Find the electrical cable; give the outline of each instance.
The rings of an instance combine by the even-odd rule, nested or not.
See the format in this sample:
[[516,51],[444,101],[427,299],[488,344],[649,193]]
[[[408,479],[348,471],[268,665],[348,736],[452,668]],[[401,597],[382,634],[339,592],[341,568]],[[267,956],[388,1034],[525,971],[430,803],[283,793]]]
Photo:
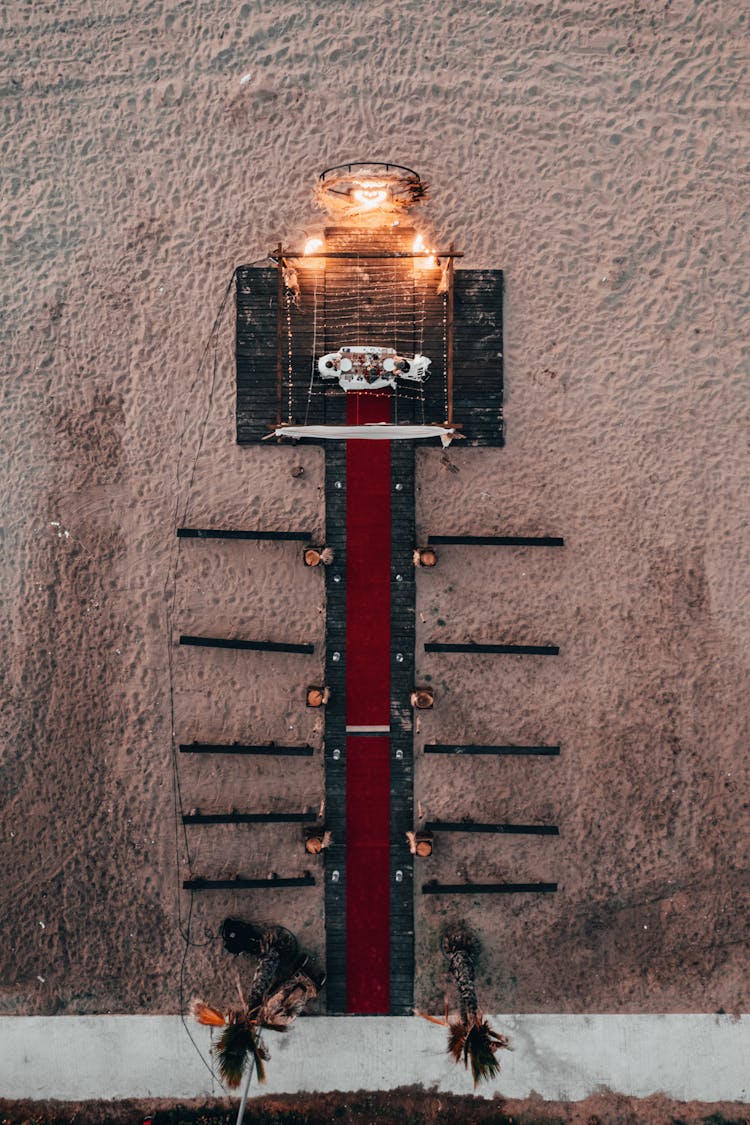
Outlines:
[[[183,806],[175,733],[174,673],[172,640],[175,604],[181,552],[181,539],[176,536],[176,543],[172,550],[164,587],[169,693],[170,736],[175,834],[175,863],[177,879],[177,915],[178,931],[184,944],[179,973],[179,1005],[181,1021],[193,1046],[214,1080],[221,1088],[225,1089],[199,1047],[186,1021],[184,1007],[184,978],[188,949],[208,946],[218,939],[208,927],[204,932],[206,941],[196,942],[191,939],[194,892],[190,891],[190,902],[186,922],[183,926],[182,905],[180,830],[181,824],[188,871],[192,876],[192,860],[187,830],[183,817]],[[212,345],[214,350],[212,371],[198,445],[192,464],[183,504],[180,495],[181,465],[178,457],[176,477],[174,520],[175,527],[181,526],[187,517],[197,465],[203,449],[208,422],[214,398],[218,365],[218,335],[230,293],[238,271],[235,267],[227,285],[197,368],[195,382],[197,383]],[[180,439],[181,443],[186,429],[184,420]],[[188,403],[183,418],[187,419]]]
[[190,934],[194,897],[195,892],[191,891],[187,922],[187,937],[185,941],[180,967],[178,988],[179,992],[179,1005],[181,1022],[192,1044],[204,1065],[211,1075],[213,1081],[217,1083],[228,1096],[228,1091],[199,1047],[192,1033],[185,1016],[184,980],[187,956],[188,951],[191,946],[190,939]]

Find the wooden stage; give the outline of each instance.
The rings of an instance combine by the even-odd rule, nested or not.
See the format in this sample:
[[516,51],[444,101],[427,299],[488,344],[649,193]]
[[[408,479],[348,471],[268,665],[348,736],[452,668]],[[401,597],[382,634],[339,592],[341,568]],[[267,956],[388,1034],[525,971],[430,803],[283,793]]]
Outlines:
[[284,259],[296,274],[298,293],[285,288],[277,267],[238,267],[236,278],[237,441],[242,444],[261,442],[275,421],[314,425],[342,425],[346,418],[345,392],[337,385],[323,384],[317,373],[317,358],[344,345],[371,343],[399,347],[408,355],[420,351],[431,359],[430,376],[423,386],[400,387],[392,396],[391,421],[410,424],[443,423],[447,416],[448,349],[451,342],[453,418],[464,437],[453,446],[503,446],[503,271],[455,269],[452,281],[452,333],[448,294],[437,292],[442,272],[411,258],[367,257],[390,249],[407,253],[416,233],[410,229],[378,231],[329,228],[326,232],[326,252],[348,257]]

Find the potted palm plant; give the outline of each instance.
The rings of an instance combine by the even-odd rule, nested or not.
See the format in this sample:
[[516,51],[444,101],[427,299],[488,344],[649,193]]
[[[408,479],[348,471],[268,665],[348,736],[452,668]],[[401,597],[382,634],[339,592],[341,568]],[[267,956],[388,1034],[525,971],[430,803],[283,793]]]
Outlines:
[[237,1089],[247,1069],[247,1080],[238,1112],[237,1123],[242,1124],[251,1076],[256,1073],[260,1083],[265,1081],[265,1063],[269,1058],[268,1050],[261,1037],[262,1030],[287,1031],[310,1000],[315,997],[325,981],[325,975],[317,977],[306,969],[307,958],[297,959],[297,938],[282,926],[261,927],[234,919],[226,919],[221,930],[227,948],[234,952],[247,952],[258,956],[248,998],[237,980],[240,1003],[238,1007],[222,1010],[197,999],[192,1002],[189,1014],[201,1024],[222,1029],[213,1048],[221,1081],[230,1089]]
[[509,1049],[509,1040],[492,1029],[478,1005],[476,989],[476,964],[480,948],[478,938],[463,922],[446,931],[442,940],[442,950],[448,962],[449,971],[458,992],[460,1011],[450,1017],[447,1003],[444,1019],[420,1014],[429,1021],[448,1028],[448,1051],[457,1063],[463,1062],[466,1069],[470,1066],[475,1087],[482,1081],[493,1079],[499,1072],[500,1066],[495,1056],[499,1049]]

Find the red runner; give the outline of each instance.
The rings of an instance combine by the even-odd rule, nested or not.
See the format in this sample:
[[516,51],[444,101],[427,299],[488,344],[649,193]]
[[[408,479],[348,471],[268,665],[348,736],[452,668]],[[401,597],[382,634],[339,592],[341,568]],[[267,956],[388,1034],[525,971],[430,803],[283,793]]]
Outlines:
[[[346,726],[390,726],[390,442],[349,439],[347,449]],[[347,890],[346,894],[347,966],[347,1011],[358,1014],[376,1014],[389,1012],[389,920],[390,746],[389,736],[347,736]],[[390,421],[391,397],[364,392],[347,395],[347,424]]]

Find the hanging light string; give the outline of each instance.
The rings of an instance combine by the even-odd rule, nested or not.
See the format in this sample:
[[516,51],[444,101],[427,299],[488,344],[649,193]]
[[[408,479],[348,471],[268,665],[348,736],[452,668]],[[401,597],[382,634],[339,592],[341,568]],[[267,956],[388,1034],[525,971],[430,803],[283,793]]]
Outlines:
[[[296,370],[299,379],[301,363],[295,353],[295,326],[305,335],[312,320],[312,337],[304,412],[300,400],[297,411],[304,414],[305,424],[309,424],[312,398],[336,398],[346,394],[342,387],[316,380],[319,347],[323,348],[323,338],[331,348],[356,345],[386,346],[384,336],[398,354],[408,354],[414,347],[422,355],[428,314],[442,319],[443,349],[443,380],[447,353],[447,308],[444,296],[439,309],[437,292],[438,270],[397,267],[357,254],[348,269],[339,265],[331,272],[337,283],[325,288],[325,311],[319,308],[319,289],[321,268],[309,263],[310,269],[298,269],[300,288],[294,303],[298,311],[292,314],[292,293],[286,288],[287,382],[287,415],[291,422],[296,398],[294,388]],[[395,396],[403,401],[417,403],[423,419],[425,415],[425,389],[422,383],[413,385],[399,382]],[[438,375],[439,360],[436,347],[431,357],[433,377]],[[369,390],[368,396],[392,397],[391,392]],[[318,318],[323,315],[325,323],[321,325]],[[368,339],[362,338],[363,326]],[[393,409],[398,414],[398,402]]]
[[308,421],[314,382],[314,378],[317,368],[317,337],[318,293],[318,273],[316,269],[314,276],[313,303],[313,331],[311,361],[310,376],[305,414],[305,425],[308,425]]

